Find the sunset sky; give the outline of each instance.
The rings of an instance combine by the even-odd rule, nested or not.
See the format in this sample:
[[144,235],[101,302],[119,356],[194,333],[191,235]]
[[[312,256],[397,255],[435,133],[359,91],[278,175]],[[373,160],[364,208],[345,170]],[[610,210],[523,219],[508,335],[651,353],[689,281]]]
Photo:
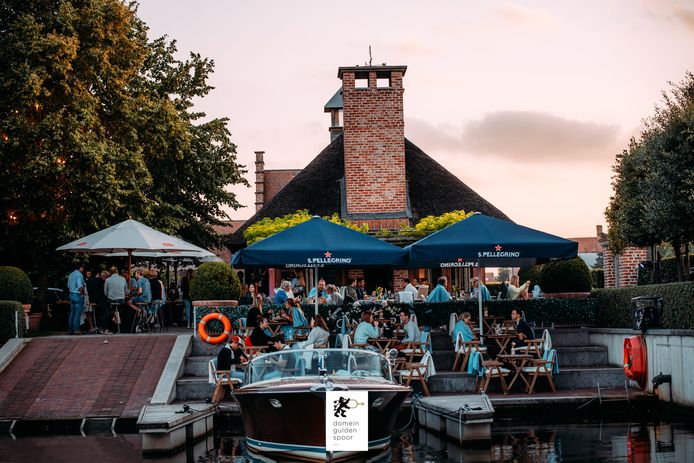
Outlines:
[[[302,168],[329,143],[329,116],[322,107],[340,86],[337,67],[365,64],[371,44],[374,63],[405,64],[405,136],[516,222],[565,237],[594,236],[596,224],[605,224],[603,213],[611,194],[611,166],[615,157],[640,130],[642,118],[650,115],[668,81],[681,81],[687,69],[694,71],[694,1],[636,0],[491,2],[447,1],[320,1],[140,0],[139,15],[150,27],[151,38],[164,35],[177,39],[181,58],[193,51],[215,60],[216,70],[210,82],[216,89],[196,106],[212,117],[227,117],[240,162],[248,167],[248,182],[254,183],[253,151],[265,150],[266,168]],[[231,219],[249,218],[254,212],[253,188],[237,187],[233,190],[247,207],[230,213]]]

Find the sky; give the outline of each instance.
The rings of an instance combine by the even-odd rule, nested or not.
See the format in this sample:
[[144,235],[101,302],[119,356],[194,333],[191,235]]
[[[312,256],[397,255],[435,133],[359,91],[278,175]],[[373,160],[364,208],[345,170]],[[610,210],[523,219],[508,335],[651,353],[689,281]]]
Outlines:
[[[397,0],[335,2],[329,1],[141,0],[138,15],[149,25],[151,39],[164,35],[177,40],[180,59],[194,51],[215,61],[215,72],[209,82],[216,88],[195,106],[209,117],[227,117],[239,162],[247,167],[246,179],[254,186],[254,151],[265,151],[265,169],[304,168],[329,142],[329,116],[322,108],[339,87],[338,66],[364,65],[371,45],[374,64],[406,65],[404,105],[406,137],[517,223],[565,237],[595,236],[596,224],[605,225],[604,212],[612,193],[611,180],[614,157],[641,131],[643,118],[651,115],[669,81],[682,81],[687,70],[694,71],[694,0],[484,1],[439,0],[432,2]],[[254,212],[254,187],[231,187],[245,208],[228,212],[232,219],[248,219]]]

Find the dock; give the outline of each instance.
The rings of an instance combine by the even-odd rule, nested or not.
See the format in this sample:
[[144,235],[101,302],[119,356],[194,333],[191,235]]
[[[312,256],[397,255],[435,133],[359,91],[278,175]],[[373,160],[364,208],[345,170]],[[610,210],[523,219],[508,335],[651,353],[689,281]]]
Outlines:
[[142,439],[142,450],[144,455],[159,454],[170,454],[212,433],[214,415],[216,411],[216,406],[209,404],[175,404],[171,405],[145,405],[138,418],[137,427]]
[[432,431],[445,434],[450,438],[458,441],[463,445],[468,445],[491,441],[491,425],[494,420],[494,407],[486,394],[468,394],[464,395],[419,398],[413,402],[418,424],[423,427]]

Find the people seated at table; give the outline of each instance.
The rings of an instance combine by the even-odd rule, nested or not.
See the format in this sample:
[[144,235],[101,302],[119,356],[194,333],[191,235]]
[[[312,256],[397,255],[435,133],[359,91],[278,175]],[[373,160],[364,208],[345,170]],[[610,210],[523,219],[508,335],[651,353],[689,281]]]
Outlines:
[[328,327],[324,319],[321,315],[315,315],[311,320],[309,325],[311,329],[307,339],[294,345],[297,348],[304,348],[305,346],[312,345],[315,347],[327,347],[330,335]]
[[365,286],[365,282],[364,278],[357,278],[356,283],[357,300],[363,300],[367,298],[368,298],[368,294],[366,293]]
[[444,276],[437,278],[437,285],[427,298],[425,302],[447,302],[451,300],[451,296],[446,289],[447,280],[448,279]]
[[144,275],[144,269],[137,269],[135,273],[136,281],[136,295],[128,302],[128,306],[136,312],[140,312],[142,310],[135,304],[140,303],[150,304],[152,296],[151,286],[148,279]]
[[269,326],[269,321],[266,317],[262,317],[259,324],[258,328],[253,330],[250,336],[249,335],[250,344],[257,347],[264,346],[272,346],[279,337],[273,336],[272,332]]
[[291,292],[291,283],[284,279],[281,283],[280,287],[275,294],[274,299],[274,305],[283,305],[291,295],[293,299],[293,295]]
[[454,342],[458,337],[458,333],[461,333],[464,341],[468,342],[474,340],[475,336],[469,324],[471,320],[471,315],[469,312],[465,312],[460,315],[458,320],[454,326],[452,334]]
[[408,343],[421,341],[421,334],[419,328],[411,317],[410,312],[406,309],[402,309],[399,314],[401,325],[405,333],[405,336],[395,347],[398,351],[410,347]]
[[236,371],[235,368],[239,365],[244,365],[249,361],[248,357],[241,347],[239,336],[232,336],[229,341],[219,352],[217,358],[217,364],[216,369],[219,371],[231,371],[230,376],[232,378],[243,380],[245,374],[241,371]]
[[357,281],[354,277],[345,288],[345,292],[344,303],[353,303],[360,300],[357,294]]
[[475,277],[470,280],[472,287],[472,291],[470,295],[470,300],[478,300],[478,295],[481,294],[482,301],[491,301],[491,295],[488,289],[485,285],[480,282],[478,277]]
[[326,299],[326,303],[332,305],[342,305],[344,299],[336,286],[332,284],[328,284],[326,287],[327,296]]
[[530,281],[526,281],[524,284],[519,286],[519,275],[511,275],[510,282],[507,286],[507,297],[509,300],[524,299],[528,299],[528,292]]
[[372,313],[367,310],[361,312],[361,320],[354,332],[354,338],[353,340],[354,344],[361,344],[363,345],[368,344],[368,340],[372,338],[378,338],[380,335],[378,327],[378,322],[372,320]]
[[411,281],[409,278],[404,278],[402,282],[406,285],[403,291],[410,292],[413,294],[413,299],[418,299],[419,297],[418,289],[416,287]]
[[315,302],[316,295],[318,294],[318,297],[321,298],[327,299],[327,293],[325,289],[326,283],[324,279],[320,278],[318,282],[318,288],[315,287],[310,290],[307,297],[311,302]]
[[523,318],[522,312],[518,309],[513,309],[511,313],[511,318],[515,323],[516,339],[512,341],[518,346],[518,345],[522,346],[525,345],[525,340],[531,340],[535,339],[535,334],[532,328]]

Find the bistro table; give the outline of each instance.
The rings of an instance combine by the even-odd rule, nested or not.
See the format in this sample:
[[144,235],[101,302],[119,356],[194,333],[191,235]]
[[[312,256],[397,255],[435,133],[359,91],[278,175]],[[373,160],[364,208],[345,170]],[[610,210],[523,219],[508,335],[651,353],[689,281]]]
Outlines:
[[281,321],[269,321],[269,326],[274,335],[277,335],[281,330],[282,326],[289,324],[289,322],[285,320]]
[[505,318],[498,316],[484,316],[483,319],[484,326],[487,334],[495,334],[494,330],[494,326],[497,322],[501,321]]
[[378,337],[380,338],[369,338],[368,340],[369,344],[373,345],[379,348],[383,353],[387,353],[390,348],[394,345],[398,343],[398,339],[392,338]]
[[535,358],[531,355],[523,354],[501,354],[496,356],[497,360],[513,367],[515,373],[512,379],[508,385],[509,391],[518,378],[519,378],[526,384],[526,391],[530,386],[523,372],[523,368]]
[[485,338],[494,340],[499,348],[499,354],[501,355],[506,353],[506,349],[509,343],[515,336],[514,334],[488,334]]

